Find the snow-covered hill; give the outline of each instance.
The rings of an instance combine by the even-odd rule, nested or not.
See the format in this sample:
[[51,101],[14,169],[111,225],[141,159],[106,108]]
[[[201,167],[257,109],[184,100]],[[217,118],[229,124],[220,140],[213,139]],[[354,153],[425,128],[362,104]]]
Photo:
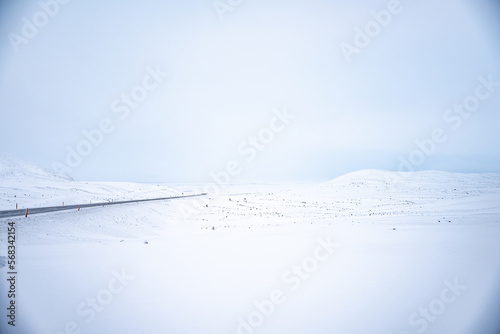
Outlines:
[[75,204],[82,204],[92,202],[100,202],[161,197],[180,194],[180,192],[166,186],[121,182],[97,182],[77,181],[57,175],[38,166],[9,155],[0,155],[0,210],[9,210],[16,209],[16,204],[19,209],[37,207],[53,206]]
[[30,163],[10,154],[0,153],[0,178],[3,183],[5,179],[25,179],[29,178],[38,179],[43,179],[57,181],[66,180],[70,180],[72,179],[66,176],[58,175],[49,170]]
[[[410,223],[428,224],[449,223],[463,223],[478,224],[476,212],[490,217],[480,223],[495,222],[500,213],[500,174],[470,174],[435,171],[408,173],[401,179],[400,173],[374,170],[364,170],[347,174],[325,183],[290,186],[229,186],[221,190],[221,195],[209,197],[208,202],[195,203],[195,213],[188,218],[192,221],[197,221],[205,228],[219,227],[228,229],[253,227],[282,226],[293,224],[333,225],[339,223],[362,224],[395,224],[401,226]],[[392,181],[397,178],[397,183]]]

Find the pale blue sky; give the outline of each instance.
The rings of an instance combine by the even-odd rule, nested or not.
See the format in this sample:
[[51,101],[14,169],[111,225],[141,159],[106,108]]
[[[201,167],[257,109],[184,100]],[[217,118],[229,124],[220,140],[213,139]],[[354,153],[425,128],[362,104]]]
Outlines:
[[[371,11],[387,10],[389,1],[281,1],[242,1],[220,18],[211,1],[106,1],[72,1],[50,9],[57,12],[45,22],[41,5],[36,1],[20,1],[14,6],[0,5],[0,150],[47,167],[55,162],[69,166],[75,179],[172,182],[207,182],[211,171],[221,171],[234,159],[241,167],[230,181],[302,181],[331,179],[346,172],[368,168],[401,170],[401,157],[408,159],[418,148],[414,141],[429,138],[435,128],[443,129],[446,139],[413,168],[461,171],[500,171],[500,87],[496,87],[457,127],[457,113],[448,114],[448,122],[443,117],[449,108],[475,93],[481,75],[500,83],[500,10],[490,1],[399,1],[399,14],[392,14],[390,22],[347,62],[340,48],[342,43],[354,44],[356,26],[362,29],[374,20]],[[122,94],[130,94],[148,75],[148,68],[169,72],[125,118],[113,111],[112,105],[123,107]],[[97,128],[103,119],[109,119],[113,128],[73,168],[66,163],[68,148],[75,150],[86,138],[81,131]],[[265,135],[276,109],[284,109],[295,117],[260,150],[250,145],[249,136]],[[44,25],[24,43],[12,43],[12,36],[23,37],[24,17],[33,24],[33,15]],[[255,150],[255,158],[248,161],[240,149]]]

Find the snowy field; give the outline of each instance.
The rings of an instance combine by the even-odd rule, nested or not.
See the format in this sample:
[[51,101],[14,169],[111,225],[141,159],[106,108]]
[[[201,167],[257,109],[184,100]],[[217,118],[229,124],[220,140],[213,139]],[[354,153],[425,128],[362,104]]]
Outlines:
[[[221,186],[206,197],[92,208],[0,220],[0,271],[2,276],[0,288],[1,333],[90,333],[242,333],[385,334],[442,333],[499,334],[500,293],[500,174],[461,174],[432,171],[401,174],[372,170],[365,170],[348,174],[326,183],[277,185],[261,184]],[[79,182],[59,177],[11,158],[0,165],[0,210],[46,206],[156,197],[203,192],[203,186],[89,182]],[[7,236],[9,222],[14,222],[16,231],[16,327],[8,325]]]

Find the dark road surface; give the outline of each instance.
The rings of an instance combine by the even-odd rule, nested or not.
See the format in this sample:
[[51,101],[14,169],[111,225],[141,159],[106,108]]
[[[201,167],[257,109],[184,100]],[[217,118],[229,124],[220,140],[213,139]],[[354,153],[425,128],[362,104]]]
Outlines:
[[[28,216],[34,214],[44,213],[67,210],[74,210],[79,208],[83,209],[84,208],[104,206],[122,204],[131,203],[135,203],[151,201],[156,201],[174,199],[193,197],[202,196],[206,195],[206,192],[201,194],[188,195],[167,197],[161,198],[147,199],[133,200],[123,201],[109,202],[95,203],[83,204],[69,205],[48,207],[28,208]],[[0,211],[0,218],[4,218],[20,216],[24,216],[26,213],[26,209],[18,209],[12,210]]]

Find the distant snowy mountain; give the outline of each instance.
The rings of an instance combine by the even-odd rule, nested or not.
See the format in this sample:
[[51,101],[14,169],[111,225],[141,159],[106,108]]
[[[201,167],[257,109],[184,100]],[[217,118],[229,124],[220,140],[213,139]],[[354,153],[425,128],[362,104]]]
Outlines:
[[336,178],[326,183],[326,185],[336,186],[361,185],[373,187],[383,185],[390,187],[416,187],[420,189],[427,188],[433,188],[438,192],[449,187],[458,188],[468,188],[472,189],[485,188],[492,189],[500,187],[500,173],[465,173],[438,171],[434,170],[411,172],[399,172],[369,169],[349,173]]
[[0,178],[38,178],[56,180],[73,180],[69,177],[65,176],[56,174],[49,170],[23,160],[13,155],[0,153]]

